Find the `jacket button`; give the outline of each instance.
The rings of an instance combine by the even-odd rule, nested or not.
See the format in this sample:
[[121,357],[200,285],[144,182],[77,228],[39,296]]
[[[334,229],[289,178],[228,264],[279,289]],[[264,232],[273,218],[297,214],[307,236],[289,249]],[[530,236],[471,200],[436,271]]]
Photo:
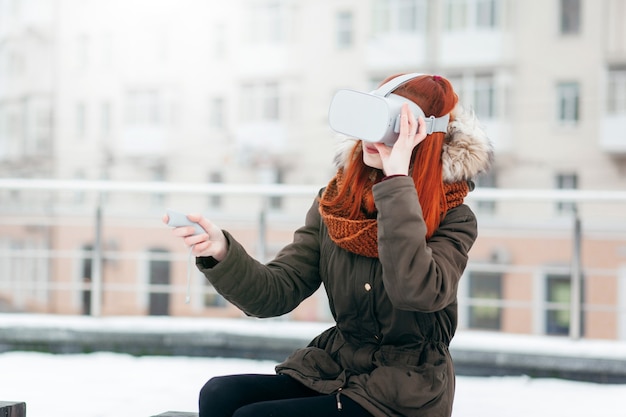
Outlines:
[[368,283],[367,282],[364,286],[365,290],[369,292],[371,289],[372,288],[370,284]]

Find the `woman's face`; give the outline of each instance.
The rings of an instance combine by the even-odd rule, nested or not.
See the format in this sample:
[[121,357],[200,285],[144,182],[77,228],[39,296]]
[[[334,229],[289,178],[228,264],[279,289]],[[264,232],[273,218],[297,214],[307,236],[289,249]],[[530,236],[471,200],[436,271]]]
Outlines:
[[372,168],[380,169],[384,168],[383,167],[382,161],[379,153],[374,144],[369,142],[361,141],[363,152],[363,160],[364,164]]

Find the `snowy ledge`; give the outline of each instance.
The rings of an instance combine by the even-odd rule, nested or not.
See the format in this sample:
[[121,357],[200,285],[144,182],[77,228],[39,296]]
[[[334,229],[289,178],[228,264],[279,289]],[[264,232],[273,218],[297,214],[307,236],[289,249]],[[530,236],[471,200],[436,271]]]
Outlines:
[[[14,350],[32,350],[56,353],[70,353],[100,351],[110,351],[144,355],[218,356],[276,360],[280,361],[296,348],[304,346],[315,336],[332,325],[332,323],[285,321],[280,319],[255,319],[251,318],[231,319],[161,317],[97,317],[26,314],[0,314],[0,352]],[[598,340],[572,340],[567,338],[470,331],[459,331],[451,344],[451,351],[458,375],[492,376],[522,374],[533,376],[547,376],[598,382],[626,382],[626,343],[620,341]]]

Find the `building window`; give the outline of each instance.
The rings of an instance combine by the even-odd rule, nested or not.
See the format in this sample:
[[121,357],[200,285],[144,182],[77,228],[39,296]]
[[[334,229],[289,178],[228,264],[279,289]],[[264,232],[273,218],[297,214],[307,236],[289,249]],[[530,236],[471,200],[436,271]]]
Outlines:
[[478,75],[475,77],[474,98],[474,110],[478,118],[487,119],[491,119],[495,117],[495,108],[494,104],[495,98],[495,88],[493,75]]
[[[76,190],[78,191],[75,191],[73,196],[74,202],[75,205],[79,205],[83,204],[86,200],[85,191],[81,190]],[[75,181],[82,181],[86,179],[86,175],[83,169],[76,171],[73,176]]]
[[80,139],[84,138],[86,134],[86,122],[87,124],[86,115],[86,106],[84,102],[80,102],[76,104],[75,122],[76,136]]
[[227,36],[226,25],[223,23],[216,23],[212,28],[212,35],[210,39],[210,44],[212,49],[211,52],[212,57],[216,59],[222,59],[226,57],[227,49]]
[[219,129],[223,129],[225,125],[225,102],[224,98],[220,97],[214,97],[210,99],[209,106],[209,124],[212,128]]
[[486,73],[478,74],[467,73],[460,75],[448,75],[447,77],[457,94],[462,105],[473,110],[480,119],[484,120],[497,118],[499,113],[501,114],[505,112],[504,105],[496,102],[498,98],[498,90],[495,77],[493,73]]
[[111,102],[103,102],[101,105],[101,133],[103,137],[108,137],[111,132]]
[[444,26],[447,31],[461,31],[471,29],[495,29],[498,25],[498,5],[501,0],[446,0],[444,4]]
[[100,63],[102,68],[111,69],[113,62],[113,39],[111,33],[106,33],[102,35],[99,55]]
[[220,308],[226,308],[228,305],[225,299],[219,294],[208,280],[203,279],[205,289],[204,290],[204,297],[203,302],[205,307]]
[[571,284],[569,276],[565,275],[557,275],[553,274],[546,277],[546,333],[552,335],[566,335],[569,333],[570,317],[569,311],[570,307]]
[[35,119],[36,117],[35,126],[35,141],[38,151],[49,151],[51,146],[53,120],[52,109],[48,106],[44,106],[36,110]]
[[24,115],[26,122],[23,127],[24,133],[24,144],[23,148],[26,154],[34,155],[49,152],[51,147],[52,131],[52,112],[50,98],[34,97],[25,98]]
[[249,23],[248,27],[249,33],[249,42],[256,44],[282,44],[285,40],[286,24],[287,20],[285,15],[286,11],[285,7],[275,0],[264,4],[259,4],[253,5],[250,9]]
[[[560,190],[574,190],[578,188],[578,177],[576,173],[569,173],[565,174],[557,174],[556,180],[557,184],[557,188]],[[576,212],[576,202],[557,202],[557,211],[562,214],[572,213]]]
[[[165,316],[170,315],[170,302],[171,268],[170,261],[165,259],[159,259],[169,252],[163,249],[154,248],[149,250],[150,255],[150,260],[148,266],[149,282],[150,284],[148,298],[149,302],[148,309],[148,314],[152,316]],[[159,287],[166,287],[165,292]]]
[[476,0],[476,27],[479,28],[493,29],[493,28],[497,27],[497,0]]
[[[568,335],[570,330],[571,286],[571,277],[567,274],[552,273],[545,276],[545,332],[549,335]],[[580,299],[585,299],[583,295]],[[582,327],[583,320],[580,321]],[[583,314],[581,309],[581,315]]]
[[2,113],[0,123],[0,138],[2,138],[2,145],[5,151],[7,151],[11,148],[12,144],[17,142],[20,140],[22,122],[21,124],[22,117],[18,107],[13,105],[8,104],[1,107]]
[[[283,196],[271,196],[269,199],[269,205],[270,209],[278,210],[282,209],[283,205]],[[284,169],[280,168],[276,168],[275,173],[275,184],[284,184]]]
[[610,69],[608,75],[607,98],[607,112],[611,115],[622,115],[626,114],[626,68],[617,68],[615,69]]
[[343,11],[338,13],[336,17],[336,37],[337,47],[340,49],[346,49],[351,47],[353,43],[353,16],[352,12],[347,11]]
[[9,51],[6,56],[6,72],[10,77],[14,77],[16,78],[26,74],[26,65],[24,56],[20,53],[15,51]]
[[427,2],[424,0],[375,0],[373,7],[373,29],[375,33],[394,33],[392,32],[407,33],[423,32],[426,30],[427,14]]
[[580,0],[560,0],[560,34],[567,35],[577,34],[580,32],[581,22],[581,4]]
[[472,271],[469,275],[469,295],[470,299],[469,314],[469,327],[477,329],[501,330],[502,312],[502,308],[498,305],[502,298],[502,276],[498,273]]
[[563,123],[575,123],[579,121],[580,117],[579,112],[580,92],[579,86],[577,82],[564,82],[557,85],[558,115],[559,121]]
[[9,152],[11,140],[11,135],[9,131],[9,115],[10,115],[8,106],[0,104],[0,158],[7,156]]
[[76,39],[76,67],[80,72],[84,72],[87,68],[89,63],[89,59],[90,41],[89,37],[85,35],[79,35]]
[[129,126],[140,127],[152,127],[161,123],[160,101],[158,92],[153,90],[135,90],[127,92],[126,121]]
[[[280,167],[276,166],[266,166],[261,168],[258,172],[258,176],[260,183],[265,184],[284,184],[284,169]],[[267,207],[272,210],[280,210],[283,206],[283,197],[278,195],[279,196],[271,196],[267,198]]]
[[269,83],[265,85],[263,101],[263,120],[279,120],[279,107],[280,101],[279,92],[279,88],[277,83]]
[[467,20],[468,12],[468,7],[467,0],[447,0],[445,3],[445,28],[449,31],[463,30],[467,28],[468,24]]
[[[218,194],[213,194],[209,196],[209,207],[216,209],[221,208],[223,201],[222,195]],[[222,173],[218,171],[214,171],[209,174],[209,183],[215,184],[219,184],[223,183],[223,177]]]
[[[155,182],[162,182],[166,180],[166,174],[165,167],[161,166],[155,166],[152,171],[152,180]],[[164,206],[166,194],[159,192],[154,192],[151,196],[151,203],[153,207],[159,207]]]
[[242,85],[242,111],[241,116],[242,120],[248,122],[271,121],[277,121],[280,117],[280,104],[279,85],[275,82],[266,82],[268,83],[250,84]]
[[[496,177],[495,170],[490,170],[490,171],[481,173],[474,178],[475,184],[477,187],[484,188],[496,188]],[[491,200],[481,200],[477,202],[477,208],[480,213],[485,214],[489,213],[491,214],[495,213],[495,209],[496,205],[495,201]]]
[[82,302],[82,315],[91,315],[92,313],[91,303],[93,283],[92,284],[93,270],[93,260],[94,256],[93,253],[94,247],[90,243],[82,246],[81,251],[83,255],[81,262],[81,276],[79,277],[80,281],[83,285],[83,288],[81,296]]

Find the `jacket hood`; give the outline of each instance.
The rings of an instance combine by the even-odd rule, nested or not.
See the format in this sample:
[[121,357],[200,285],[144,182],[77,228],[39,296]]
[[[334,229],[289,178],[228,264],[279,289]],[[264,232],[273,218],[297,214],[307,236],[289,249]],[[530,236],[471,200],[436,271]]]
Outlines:
[[[473,112],[465,109],[461,105],[457,105],[451,113],[451,121],[448,126],[442,151],[443,179],[445,183],[452,183],[464,180],[469,180],[481,173],[489,170],[493,159],[493,146],[485,131]],[[349,163],[350,153],[357,139],[353,138],[344,138],[339,143],[335,157],[335,165],[339,168],[344,167]]]

